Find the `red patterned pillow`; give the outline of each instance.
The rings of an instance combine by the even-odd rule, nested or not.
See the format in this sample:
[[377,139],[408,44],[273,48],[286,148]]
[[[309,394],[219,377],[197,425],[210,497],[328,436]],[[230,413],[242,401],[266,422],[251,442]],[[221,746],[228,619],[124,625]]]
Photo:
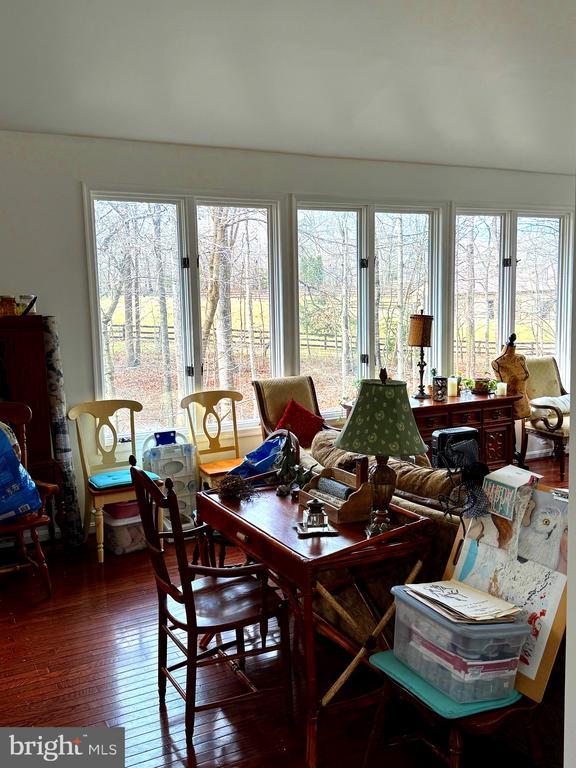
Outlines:
[[310,411],[297,402],[292,398],[287,405],[282,416],[276,425],[276,429],[287,429],[296,435],[301,446],[307,448],[310,446],[314,437],[322,428],[324,421],[321,417]]

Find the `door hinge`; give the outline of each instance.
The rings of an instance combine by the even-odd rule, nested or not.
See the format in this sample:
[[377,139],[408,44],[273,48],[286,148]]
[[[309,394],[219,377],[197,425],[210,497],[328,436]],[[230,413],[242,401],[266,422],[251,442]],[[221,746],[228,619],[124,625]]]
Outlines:
[[186,376],[191,377],[195,376],[194,375],[194,366],[192,365],[187,365],[186,368]]
[[369,263],[367,258],[360,258],[360,268],[363,269],[367,269]]
[[182,269],[189,269],[190,267],[190,261],[189,257],[182,257],[181,261],[181,265]]
[[369,362],[369,355],[365,353],[364,353],[360,355],[360,359],[361,363],[366,364],[370,363]]

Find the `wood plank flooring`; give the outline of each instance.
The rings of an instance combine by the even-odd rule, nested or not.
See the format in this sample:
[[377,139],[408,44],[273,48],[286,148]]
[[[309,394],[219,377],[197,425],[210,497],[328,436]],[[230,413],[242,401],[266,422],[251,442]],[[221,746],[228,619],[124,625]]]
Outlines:
[[[145,551],[117,557],[108,554],[103,568],[97,564],[93,541],[86,548],[64,553],[58,544],[46,547],[54,586],[54,598],[45,600],[39,579],[31,571],[1,577],[0,589],[0,725],[45,726],[123,726],[126,730],[126,765],[130,768],[219,768],[239,766],[246,768],[302,768],[304,764],[301,682],[303,673],[299,653],[294,651],[296,687],[296,720],[290,723],[280,694],[267,695],[224,710],[212,710],[198,714],[193,754],[186,754],[184,734],[184,707],[181,698],[168,686],[166,710],[159,709],[156,684],[156,595]],[[367,707],[320,724],[321,768],[361,765],[373,710]],[[393,768],[435,768],[438,764],[430,754],[415,746],[403,750],[382,748],[378,763]],[[199,700],[230,694],[238,683],[224,666],[201,671]],[[319,647],[322,666],[330,681],[346,666],[349,657],[326,641]],[[262,684],[276,682],[280,671],[275,653],[248,662],[251,673]],[[495,744],[487,740],[469,746],[464,767],[494,765]],[[531,468],[544,474],[546,482],[557,486],[552,463],[532,461]],[[373,686],[375,681],[367,670],[356,678],[355,685],[360,691]],[[512,753],[506,761],[522,759]],[[497,753],[504,759],[501,743]],[[413,717],[411,711],[400,716]]]

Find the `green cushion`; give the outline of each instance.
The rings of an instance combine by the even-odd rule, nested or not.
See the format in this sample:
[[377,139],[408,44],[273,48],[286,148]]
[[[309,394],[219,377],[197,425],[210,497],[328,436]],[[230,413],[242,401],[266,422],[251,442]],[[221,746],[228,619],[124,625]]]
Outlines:
[[412,694],[437,714],[447,719],[455,719],[465,717],[489,710],[505,707],[515,703],[522,697],[518,691],[514,691],[509,696],[495,700],[483,701],[468,703],[458,703],[437,689],[400,661],[394,655],[393,651],[386,651],[373,654],[370,658],[370,663]]

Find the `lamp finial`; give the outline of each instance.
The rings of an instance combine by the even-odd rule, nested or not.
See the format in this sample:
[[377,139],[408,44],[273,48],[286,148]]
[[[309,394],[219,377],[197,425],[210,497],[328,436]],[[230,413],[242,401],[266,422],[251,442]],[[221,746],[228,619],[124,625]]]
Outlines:
[[387,370],[386,368],[382,368],[381,367],[379,376],[380,380],[383,384],[387,381],[388,377]]

